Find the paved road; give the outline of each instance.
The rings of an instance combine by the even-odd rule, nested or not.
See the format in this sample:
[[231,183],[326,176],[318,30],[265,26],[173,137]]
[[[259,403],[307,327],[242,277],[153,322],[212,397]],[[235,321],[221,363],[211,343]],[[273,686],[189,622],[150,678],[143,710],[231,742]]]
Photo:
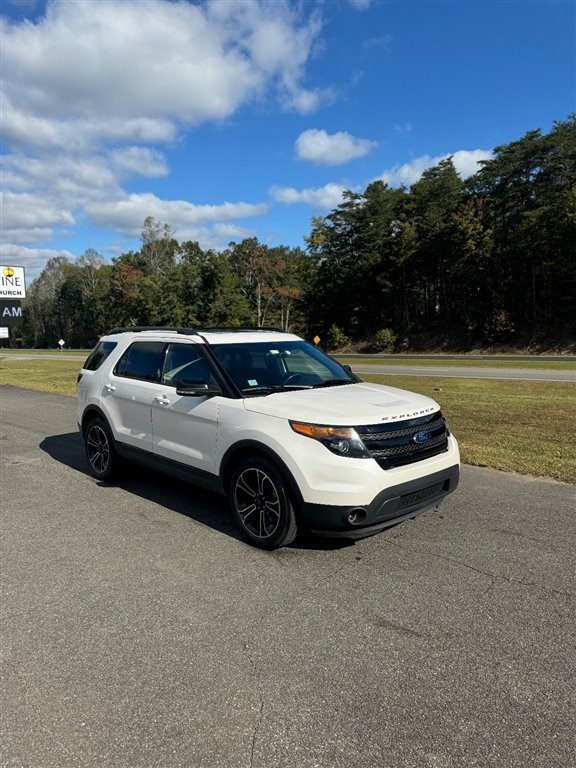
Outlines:
[[416,364],[402,365],[389,365],[378,363],[370,364],[354,363],[351,364],[353,371],[360,375],[371,373],[375,374],[423,376],[441,378],[473,378],[509,380],[542,381],[576,383],[576,367],[572,370],[497,368],[484,367],[480,368],[449,366],[420,366]]
[[540,363],[544,366],[548,362],[564,361],[576,364],[576,355],[564,354],[546,355],[473,354],[467,353],[459,354],[409,353],[376,353],[367,355],[360,353],[353,353],[340,356],[349,359],[356,358],[361,361],[362,359],[379,360],[411,360],[418,361],[424,359],[441,362],[446,361],[480,361],[490,365],[490,362],[499,361]]
[[2,768],[471,768],[573,768],[575,692],[575,486],[466,467],[460,489],[438,511],[351,546],[311,540],[274,553],[260,552],[239,540],[221,499],[148,473],[132,470],[118,486],[99,483],[86,474],[71,398],[5,388],[0,390],[2,465],[2,617],[1,624]]

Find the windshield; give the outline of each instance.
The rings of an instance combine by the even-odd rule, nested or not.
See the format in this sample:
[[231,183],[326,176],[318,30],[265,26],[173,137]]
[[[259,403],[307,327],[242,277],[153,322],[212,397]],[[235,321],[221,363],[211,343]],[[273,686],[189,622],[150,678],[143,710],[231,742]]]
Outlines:
[[258,395],[291,390],[343,385],[355,382],[357,378],[350,372],[316,348],[304,341],[268,342],[259,342],[236,344],[214,344],[209,347],[222,366],[240,390],[246,395]]

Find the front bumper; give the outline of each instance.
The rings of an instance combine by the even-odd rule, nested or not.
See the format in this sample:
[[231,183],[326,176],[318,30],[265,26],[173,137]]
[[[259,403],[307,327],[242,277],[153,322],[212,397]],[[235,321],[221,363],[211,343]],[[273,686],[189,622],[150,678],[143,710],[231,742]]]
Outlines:
[[300,507],[303,524],[312,532],[321,535],[357,539],[371,535],[407,519],[413,518],[427,510],[435,507],[449,494],[455,490],[459,482],[459,465],[454,465],[438,472],[388,488],[380,492],[368,505],[358,506],[348,506],[326,505],[303,502]]

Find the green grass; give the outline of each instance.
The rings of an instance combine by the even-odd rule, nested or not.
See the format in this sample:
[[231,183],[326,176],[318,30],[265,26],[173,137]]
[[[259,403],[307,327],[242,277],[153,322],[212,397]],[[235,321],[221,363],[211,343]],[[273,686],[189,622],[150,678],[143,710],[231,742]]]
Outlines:
[[38,355],[57,358],[58,356],[72,355],[81,357],[85,359],[91,350],[77,349],[71,349],[64,347],[62,351],[59,349],[18,349],[0,348],[0,358],[7,355],[14,356],[12,355],[23,356],[32,355],[36,356]]
[[516,381],[432,377],[392,376],[364,374],[365,380],[411,390],[431,397],[440,403],[459,442],[463,461],[466,463],[537,476],[545,476],[576,484],[576,387],[568,383]]
[[53,392],[66,395],[75,395],[77,375],[82,365],[82,360],[68,360],[64,358],[8,360],[0,356],[0,384],[41,391]]
[[[392,376],[365,374],[365,380],[415,391],[430,396],[440,403],[460,444],[462,459],[465,463],[496,468],[504,471],[548,477],[576,484],[576,387],[571,384],[548,382],[507,381],[434,377]],[[0,384],[75,396],[77,375],[81,361],[54,358],[50,359],[8,360],[0,358]]]

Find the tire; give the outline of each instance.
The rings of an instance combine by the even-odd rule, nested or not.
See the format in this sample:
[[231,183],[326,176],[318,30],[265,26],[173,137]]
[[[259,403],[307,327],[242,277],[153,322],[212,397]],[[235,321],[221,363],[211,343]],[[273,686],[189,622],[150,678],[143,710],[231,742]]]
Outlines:
[[99,480],[111,479],[117,472],[120,461],[108,426],[102,418],[97,417],[90,421],[84,431],[84,439],[86,454],[91,474]]
[[233,472],[229,488],[229,498],[232,512],[240,529],[250,542],[260,548],[270,550],[289,545],[297,536],[297,522],[293,506],[283,477],[273,464],[264,458],[254,457],[238,465]]

